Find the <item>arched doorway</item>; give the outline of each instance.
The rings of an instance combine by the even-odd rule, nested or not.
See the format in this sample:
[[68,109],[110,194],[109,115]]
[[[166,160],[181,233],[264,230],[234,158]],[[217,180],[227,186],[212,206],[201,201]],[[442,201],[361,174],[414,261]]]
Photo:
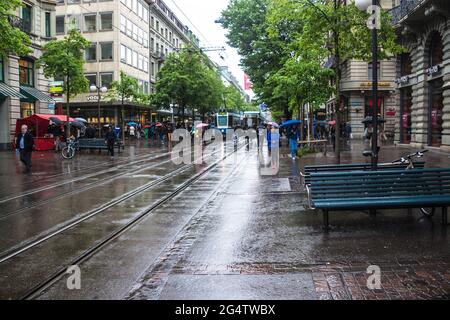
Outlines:
[[438,147],[442,145],[443,117],[443,81],[442,77],[434,78],[437,69],[435,67],[440,65],[443,61],[443,45],[442,38],[438,32],[434,32],[431,36],[428,57],[428,67],[433,70],[428,72],[431,79],[429,82],[429,98],[428,121],[428,145]]

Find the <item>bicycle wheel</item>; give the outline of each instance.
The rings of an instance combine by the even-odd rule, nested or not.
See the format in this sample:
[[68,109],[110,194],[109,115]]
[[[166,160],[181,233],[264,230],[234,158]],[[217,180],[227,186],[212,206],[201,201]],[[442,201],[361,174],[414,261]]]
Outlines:
[[435,208],[420,208],[421,213],[426,216],[429,217],[430,217],[434,216],[435,212]]
[[75,149],[71,147],[66,147],[68,146],[64,147],[62,151],[61,152],[62,157],[65,159],[72,159],[74,157],[75,153]]

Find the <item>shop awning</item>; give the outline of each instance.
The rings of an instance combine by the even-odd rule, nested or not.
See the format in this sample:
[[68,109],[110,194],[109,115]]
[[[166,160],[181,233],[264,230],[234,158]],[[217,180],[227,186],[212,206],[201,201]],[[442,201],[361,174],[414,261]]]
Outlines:
[[0,82],[0,97],[4,98],[8,97],[23,98],[27,98],[19,92],[4,83]]
[[55,102],[51,97],[45,94],[37,89],[33,87],[24,86],[20,86],[20,93],[24,95],[28,98],[32,100],[36,100],[44,102],[53,103]]

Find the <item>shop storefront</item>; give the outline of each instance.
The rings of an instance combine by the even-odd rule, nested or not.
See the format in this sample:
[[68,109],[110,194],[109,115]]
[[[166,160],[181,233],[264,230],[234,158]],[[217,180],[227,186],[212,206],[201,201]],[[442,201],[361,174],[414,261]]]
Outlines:
[[[407,53],[400,57],[397,61],[398,65],[397,72],[398,95],[401,109],[399,120],[397,141],[408,143],[417,148],[430,147],[439,148],[443,150],[450,150],[450,124],[447,118],[450,111],[450,73],[448,67],[450,60],[447,53],[450,49],[450,42],[446,41],[450,35],[448,24],[450,10],[447,1],[426,1],[418,2],[417,6],[410,6],[408,1],[402,0],[397,8],[392,12],[394,24],[399,32],[399,43],[407,49]],[[411,26],[420,24],[420,28],[411,28]]]

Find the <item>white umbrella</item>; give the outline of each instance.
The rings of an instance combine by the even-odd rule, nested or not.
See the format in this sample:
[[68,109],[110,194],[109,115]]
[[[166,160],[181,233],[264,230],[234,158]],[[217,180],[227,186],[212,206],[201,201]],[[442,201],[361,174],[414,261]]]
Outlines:
[[88,121],[86,119],[82,118],[76,118],[75,120],[79,122],[88,123]]

